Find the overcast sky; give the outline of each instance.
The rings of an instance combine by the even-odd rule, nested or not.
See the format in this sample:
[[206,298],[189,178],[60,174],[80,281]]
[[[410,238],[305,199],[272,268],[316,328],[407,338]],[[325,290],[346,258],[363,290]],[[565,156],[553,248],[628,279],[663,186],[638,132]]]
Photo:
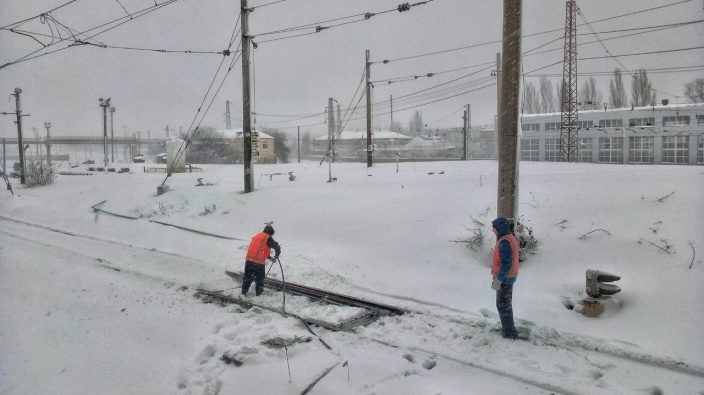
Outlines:
[[[253,51],[255,107],[257,126],[281,127],[292,133],[299,124],[316,136],[327,132],[323,114],[297,119],[310,114],[322,113],[330,96],[347,108],[362,76],[367,48],[373,62],[453,49],[502,39],[502,1],[436,0],[402,13],[395,11],[374,16],[368,20],[327,29],[319,33],[264,43],[280,36],[262,33],[308,24],[324,26],[363,19],[358,17],[325,23],[321,21],[396,8],[399,0],[289,0],[255,9],[250,15],[250,31],[259,47]],[[149,130],[152,137],[163,136],[167,124],[172,130],[189,127],[223,56],[218,54],[161,53],[80,45],[0,69],[0,94],[7,98],[0,106],[0,111],[15,112],[14,99],[8,96],[17,87],[22,89],[22,110],[32,116],[23,119],[25,130],[40,129],[46,120],[52,123],[52,135],[102,135],[102,116],[97,99],[110,97],[115,108],[115,135]],[[431,128],[460,126],[463,105],[471,103],[473,125],[493,123],[497,94],[490,66],[481,66],[405,82],[375,84],[374,95],[374,128],[389,128],[389,96],[394,95],[394,119],[406,126],[414,110],[422,110],[424,122]],[[170,50],[219,51],[226,49],[239,15],[240,0],[178,0],[151,13],[132,20],[93,38],[107,45]],[[78,0],[51,13],[56,22],[37,18],[20,25],[18,29],[46,35],[57,34],[58,23],[79,32],[155,5],[155,0]],[[560,61],[566,2],[555,0],[523,0],[523,35],[558,29],[554,32],[523,38],[523,52],[552,41],[539,50],[557,49],[540,55],[524,57],[522,69],[526,72]],[[472,48],[370,66],[372,81],[412,75],[425,75],[494,61],[500,42]],[[704,22],[691,25],[602,42],[612,55],[702,46]],[[704,19],[704,1],[694,0],[656,10],[591,24],[593,29],[600,32]],[[225,125],[225,99],[231,100],[233,126],[241,127],[242,111],[241,64],[238,60],[202,124],[222,129]],[[585,19],[591,21],[674,3],[678,0],[593,0],[577,2]],[[700,50],[618,58],[629,70],[704,65],[704,51]],[[0,27],[52,10],[68,0],[1,0],[0,5]],[[704,75],[701,70],[694,72],[650,73],[659,97],[683,102],[684,83]],[[35,39],[0,29],[0,66],[41,48]],[[578,37],[580,58],[607,55],[591,34]],[[612,59],[585,60],[578,63],[578,72],[612,71],[618,64]],[[0,116],[0,137],[17,136],[13,116]],[[604,98],[608,101],[608,76],[596,77]],[[411,96],[402,96],[464,76],[455,82]],[[347,130],[364,129],[364,120],[351,120]],[[563,67],[559,64],[538,71],[560,75]],[[581,16],[577,33],[591,33]],[[71,41],[67,40],[48,47],[44,52],[67,46]],[[274,0],[249,0],[250,7],[268,3]],[[599,34],[601,39],[633,32]],[[51,40],[45,36],[33,36],[46,44]],[[459,94],[452,98],[425,105],[418,105]],[[311,33],[315,28],[285,34]],[[630,77],[625,77],[626,89],[630,91]],[[65,28],[60,30],[61,37],[69,37]],[[538,81],[537,77],[526,77],[525,81]],[[551,78],[554,85],[561,80],[556,76]],[[363,117],[363,111],[351,118]]]

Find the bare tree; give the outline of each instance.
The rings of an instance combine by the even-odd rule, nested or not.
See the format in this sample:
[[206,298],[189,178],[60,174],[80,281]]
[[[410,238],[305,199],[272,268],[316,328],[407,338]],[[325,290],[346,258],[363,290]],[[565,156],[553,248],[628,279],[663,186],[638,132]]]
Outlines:
[[589,77],[584,83],[579,95],[582,106],[581,108],[589,110],[590,109],[594,109],[600,106],[603,98],[603,95],[596,85],[596,81],[593,77]]
[[699,103],[704,102],[704,78],[698,78],[694,80],[685,84],[685,90],[684,94],[691,100],[695,103]]
[[422,112],[420,110],[416,110],[409,121],[409,132],[413,135],[421,135],[424,127],[422,116]]
[[558,111],[562,111],[562,101],[564,89],[564,84],[565,83],[561,82],[558,84],[556,84],[555,96],[557,103],[557,109]]
[[656,101],[656,96],[651,82],[649,79],[645,70],[641,68],[634,73],[631,88],[631,102],[633,106],[641,106],[654,105]]
[[544,113],[551,113],[556,111],[556,105],[555,98],[553,93],[551,81],[547,79],[544,75],[540,80],[539,86],[540,102],[540,111]]
[[622,76],[620,69],[616,68],[612,79],[609,83],[609,99],[611,107],[618,108],[627,107],[627,97],[623,83]]
[[523,97],[523,101],[522,105],[523,113],[531,114],[540,112],[540,99],[537,91],[535,87],[532,82],[529,82],[524,85]]

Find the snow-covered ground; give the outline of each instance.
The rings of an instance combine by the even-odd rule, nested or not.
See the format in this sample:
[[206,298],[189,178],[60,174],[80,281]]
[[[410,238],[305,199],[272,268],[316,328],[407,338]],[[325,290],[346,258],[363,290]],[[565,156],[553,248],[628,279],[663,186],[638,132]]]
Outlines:
[[[704,387],[704,314],[701,309],[704,247],[702,212],[704,168],[691,166],[635,166],[521,162],[519,210],[524,222],[534,230],[539,248],[522,265],[514,293],[514,312],[522,326],[531,330],[529,342],[504,340],[492,330],[497,324],[489,267],[494,240],[488,225],[496,214],[497,164],[492,161],[408,163],[395,164],[333,164],[334,183],[328,183],[328,168],[313,162],[255,166],[255,193],[243,194],[242,166],[203,166],[203,173],[176,174],[167,181],[172,191],[157,197],[155,192],[165,175],[144,173],[134,164],[132,173],[60,176],[52,186],[15,189],[15,196],[3,191],[0,211],[0,394],[140,393],[300,393],[329,367],[335,366],[310,393],[436,394],[497,393],[700,393]],[[257,308],[206,304],[193,296],[197,288],[237,293],[236,285],[223,271],[241,271],[249,238],[263,228],[265,221],[274,221],[286,280],[405,308],[413,312],[400,317],[384,317],[354,333],[332,332],[313,326],[314,336],[299,321]],[[562,305],[584,296],[586,269],[597,269],[620,275],[622,292],[606,301],[603,315],[591,319]],[[313,304],[289,294],[286,310],[302,316],[337,322],[354,315],[358,309]],[[475,251],[453,241],[469,237],[476,226],[472,218],[484,223],[487,235],[481,248]],[[251,300],[280,309],[282,294],[269,291]],[[158,224],[154,220],[230,237],[216,238]],[[129,219],[93,212],[90,206],[105,200],[102,209],[139,218]],[[286,348],[269,347],[261,342],[279,337],[294,343]],[[223,362],[223,354],[243,361],[242,367]],[[298,177],[292,183],[285,175],[291,170]],[[194,186],[200,177],[211,186]]]

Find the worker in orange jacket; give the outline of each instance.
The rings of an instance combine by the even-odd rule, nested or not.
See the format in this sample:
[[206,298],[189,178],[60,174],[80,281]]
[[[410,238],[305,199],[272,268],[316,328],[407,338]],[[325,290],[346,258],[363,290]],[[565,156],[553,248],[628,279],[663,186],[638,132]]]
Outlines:
[[[256,296],[258,296],[263,292],[264,284],[266,259],[275,261],[281,253],[281,247],[272,237],[275,232],[273,227],[268,223],[263,230],[263,231],[253,236],[247,251],[243,281],[241,293],[246,296],[253,280],[255,283]],[[271,249],[273,248],[275,252],[275,256],[271,258]]]
[[502,336],[505,338],[516,339],[518,335],[514,323],[512,307],[512,290],[518,274],[520,249],[519,244],[513,232],[513,227],[509,220],[503,217],[499,217],[492,221],[492,229],[497,239],[494,251],[491,274],[493,278],[492,287],[496,292],[496,304],[502,326]]

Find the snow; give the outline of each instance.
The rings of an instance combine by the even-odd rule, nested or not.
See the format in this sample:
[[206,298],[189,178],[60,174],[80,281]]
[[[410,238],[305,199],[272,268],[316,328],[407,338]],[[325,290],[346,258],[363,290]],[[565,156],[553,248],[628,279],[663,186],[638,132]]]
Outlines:
[[[165,175],[142,173],[139,165],[127,174],[101,173],[90,177],[60,176],[53,185],[25,189],[14,181],[15,195],[4,192],[0,206],[0,393],[110,393],[131,394],[300,393],[330,367],[335,366],[310,393],[346,394],[465,393],[695,393],[704,388],[704,315],[701,311],[704,232],[701,215],[703,169],[695,166],[629,166],[535,162],[521,163],[519,211],[538,239],[538,250],[522,263],[514,294],[514,311],[522,330],[530,330],[529,342],[504,340],[493,331],[498,325],[489,269],[494,236],[487,236],[477,252],[451,241],[470,237],[473,218],[488,224],[496,214],[497,166],[495,161],[406,163],[394,164],[333,163],[332,171],[338,182],[328,183],[328,168],[315,162],[255,166],[255,193],[243,194],[243,166],[203,165],[203,173],[175,174],[167,181],[172,191],[157,197],[155,192]],[[237,285],[223,271],[242,271],[248,239],[273,220],[286,280],[404,308],[412,312],[401,317],[383,317],[353,333],[329,331],[312,325],[312,335],[299,320],[262,309],[204,303],[193,295],[198,288],[237,294]],[[565,308],[562,301],[584,297],[585,270],[596,269],[619,275],[622,292],[606,301],[603,315],[593,319]],[[311,303],[302,297],[286,295],[286,312],[336,323],[359,314],[361,309]],[[269,291],[257,298],[250,289],[249,300],[280,309],[283,295]],[[140,217],[133,220],[92,212],[91,206],[104,200],[103,210]],[[216,238],[150,222],[156,220],[228,237]],[[298,341],[283,349],[261,344],[275,338]],[[295,171],[296,181],[259,174]],[[224,362],[224,354],[242,362],[241,366]],[[195,187],[197,177],[215,185]],[[278,266],[269,275],[280,278]]]

